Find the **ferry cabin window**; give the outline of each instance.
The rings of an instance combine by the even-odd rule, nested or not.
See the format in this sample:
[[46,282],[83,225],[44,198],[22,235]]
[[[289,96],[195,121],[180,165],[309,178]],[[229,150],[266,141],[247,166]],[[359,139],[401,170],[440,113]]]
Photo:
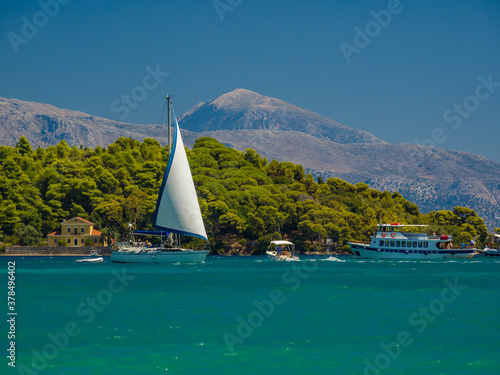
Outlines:
[[422,241],[419,241],[418,243],[418,247],[421,248],[423,247],[423,245]]
[[391,241],[390,244],[391,247],[394,247],[395,245],[395,241]]
[[411,247],[411,243],[412,245],[411,241],[408,241],[407,243],[408,247]]
[[387,239],[385,242],[385,246],[388,247],[389,246],[389,242]]
[[379,246],[383,246],[384,242],[385,241],[381,240],[379,242]]
[[415,247],[417,247],[417,242],[415,241],[413,241],[413,247],[417,248]]
[[428,242],[424,242],[424,248],[428,248]]
[[400,247],[400,241],[396,241],[396,247]]
[[406,247],[406,241],[401,241],[401,247]]

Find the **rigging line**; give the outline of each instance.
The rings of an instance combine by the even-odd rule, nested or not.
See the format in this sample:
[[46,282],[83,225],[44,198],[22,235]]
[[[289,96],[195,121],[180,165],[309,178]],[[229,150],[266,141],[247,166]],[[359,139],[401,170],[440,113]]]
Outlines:
[[159,120],[158,125],[161,125],[163,122],[165,116],[165,112],[167,105],[167,101],[165,101],[165,104],[164,104],[162,112]]

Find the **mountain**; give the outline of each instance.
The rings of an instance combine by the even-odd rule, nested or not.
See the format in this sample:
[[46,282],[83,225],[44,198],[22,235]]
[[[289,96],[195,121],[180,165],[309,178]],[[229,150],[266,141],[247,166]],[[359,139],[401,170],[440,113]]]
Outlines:
[[135,138],[141,140],[147,137],[154,137],[163,143],[167,142],[164,126],[150,125],[137,125],[124,123],[94,116],[81,112],[57,108],[51,105],[5,98],[0,97],[0,145],[15,146],[20,137],[24,135],[30,142],[33,147],[55,145],[61,140],[65,140],[70,145],[82,145],[86,147],[104,146],[113,142],[121,136]]
[[[205,136],[212,137],[227,145],[242,151],[250,147],[269,159],[285,160],[300,164],[316,176],[342,178],[352,183],[365,182],[375,189],[397,191],[420,207],[423,212],[465,206],[472,208],[485,220],[490,228],[499,224],[495,219],[500,211],[500,164],[474,154],[411,144],[388,144],[368,133],[352,129],[312,112],[275,99],[242,89],[237,89],[216,99],[199,104],[179,118],[186,146],[191,147],[196,139]],[[51,105],[22,101],[14,99],[0,98],[0,144],[14,146],[22,135],[26,136],[33,147],[53,145],[63,139],[69,144],[87,147],[104,146],[123,136],[141,140],[151,136],[166,145],[165,126],[129,124],[106,119],[75,111],[60,109]]]
[[489,227],[498,226],[495,218],[500,210],[500,164],[480,156],[465,152],[447,150],[412,144],[362,143],[352,144],[343,144],[293,131],[221,130],[188,134],[183,138],[187,146],[191,147],[196,139],[202,136],[212,137],[229,146],[242,151],[248,148],[253,148],[263,157],[300,164],[315,176],[341,178],[352,183],[363,182],[378,190],[398,191],[407,199],[417,204],[422,212],[447,209],[452,211],[455,206],[464,206],[472,208],[484,219]]
[[179,118],[179,125],[184,129],[196,132],[223,130],[241,130],[245,129],[260,130],[296,131],[340,143],[382,143],[384,142],[369,133],[364,131],[355,130],[311,111],[297,107],[281,100],[262,95],[243,89],[236,89],[217,98],[197,105]]

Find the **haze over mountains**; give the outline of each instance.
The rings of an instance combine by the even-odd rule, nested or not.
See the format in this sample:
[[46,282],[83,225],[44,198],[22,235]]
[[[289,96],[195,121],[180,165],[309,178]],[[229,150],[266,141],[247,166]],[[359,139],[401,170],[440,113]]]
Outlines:
[[[250,147],[269,159],[285,160],[301,164],[316,175],[324,177],[339,177],[352,183],[367,182],[373,189],[398,191],[408,199],[419,205],[423,212],[442,209],[452,209],[458,205],[473,208],[484,218],[490,228],[499,223],[494,221],[500,210],[500,164],[474,154],[409,144],[388,144],[366,132],[353,129],[317,114],[282,101],[242,89],[237,89],[214,100],[198,104],[178,119],[186,145],[191,148],[196,139],[203,136],[212,137],[227,145],[242,151]],[[114,141],[121,136],[131,137],[141,140],[147,137],[152,137],[165,144],[167,140],[165,126],[128,124],[98,117],[75,111],[60,109],[50,105],[0,98],[0,144],[14,146],[22,135],[26,136],[33,147],[53,145],[64,139],[68,144],[87,147],[104,146]]]

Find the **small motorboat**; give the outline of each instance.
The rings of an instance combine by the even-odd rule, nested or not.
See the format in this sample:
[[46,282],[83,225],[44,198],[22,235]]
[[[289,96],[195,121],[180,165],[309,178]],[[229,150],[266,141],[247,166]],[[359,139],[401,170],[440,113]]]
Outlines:
[[97,251],[93,250],[90,257],[79,259],[76,260],[75,263],[99,263],[103,262],[103,258],[98,255]]
[[495,249],[486,247],[483,252],[485,256],[491,256],[493,257],[500,256],[500,249]]
[[295,246],[292,242],[281,240],[276,240],[271,242],[266,252],[266,254],[270,260],[279,261],[299,261],[299,259],[295,253]]
[[[495,233],[492,237],[493,237],[489,245],[488,247],[488,245],[482,250],[478,250],[478,252],[482,253],[486,256],[488,256],[495,257],[500,256],[500,234]],[[496,248],[495,246],[497,242],[499,244]]]

